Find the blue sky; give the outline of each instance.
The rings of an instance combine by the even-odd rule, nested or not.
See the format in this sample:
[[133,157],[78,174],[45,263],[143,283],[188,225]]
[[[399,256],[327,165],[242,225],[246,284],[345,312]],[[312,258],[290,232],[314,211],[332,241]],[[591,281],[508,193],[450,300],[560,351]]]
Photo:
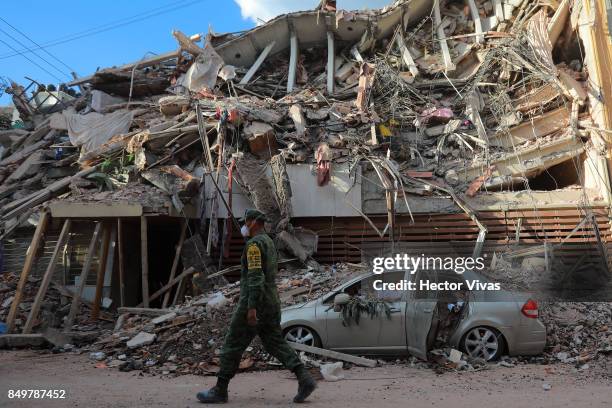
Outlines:
[[[12,79],[26,84],[25,75],[43,83],[56,83],[69,80],[70,67],[82,76],[93,73],[98,67],[102,68],[138,60],[148,53],[162,53],[176,48],[176,43],[171,34],[172,29],[178,29],[189,35],[197,33],[206,33],[210,25],[217,32],[232,32],[253,28],[259,20],[267,20],[278,14],[290,11],[312,9],[319,0],[132,0],[114,1],[56,0],[52,1],[12,0],[3,3],[0,24],[0,77]],[[337,7],[346,9],[375,8],[388,4],[390,0],[340,0]],[[51,42],[62,42],[46,49],[52,56],[40,50],[23,54],[33,61],[16,54],[12,47],[19,51],[37,46],[8,26],[7,22],[41,45]],[[0,99],[0,105],[6,105],[10,100],[4,94]],[[72,41],[65,41],[78,35],[82,37]],[[122,25],[114,29],[107,29],[115,25]],[[139,19],[131,24],[125,23]],[[82,35],[99,31],[91,35]]]

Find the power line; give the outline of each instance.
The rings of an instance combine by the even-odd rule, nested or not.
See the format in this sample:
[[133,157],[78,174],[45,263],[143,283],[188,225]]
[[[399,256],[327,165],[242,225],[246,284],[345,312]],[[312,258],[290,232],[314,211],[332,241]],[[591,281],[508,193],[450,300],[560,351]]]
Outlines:
[[[36,62],[31,59],[27,56],[23,54],[17,54],[22,56],[36,66],[51,76],[55,78],[60,82],[64,81],[58,77],[54,74],[49,71],[45,68],[40,65]],[[13,46],[1,39],[0,40],[3,43],[11,49],[17,52],[17,51]]]
[[0,16],[0,20],[10,27],[15,31],[20,34],[25,38],[29,40],[29,41],[37,46],[48,55],[68,69],[71,72],[76,71],[61,60],[54,55],[49,52],[40,45],[26,34],[11,24],[6,20]]
[[[73,41],[118,28],[135,23],[193,5],[194,4],[202,2],[204,0],[193,0],[183,4],[185,0],[180,1],[164,6],[156,8],[144,13],[140,13],[127,18],[122,19],[83,31],[62,37],[47,43],[45,43],[38,47],[15,50],[15,52],[1,55],[0,60],[10,58],[23,53],[33,52],[40,49],[47,48]],[[168,8],[168,7],[176,5],[175,7]],[[158,10],[163,9],[153,13],[151,12]]]
[[[54,64],[44,58],[35,52],[33,52],[33,55],[37,57],[53,68],[60,73],[64,75],[68,75],[66,73],[59,68]],[[0,32],[4,33],[5,35],[20,45],[24,47],[28,47],[24,44],[18,39],[12,36],[12,35],[0,28]],[[21,56],[25,53],[20,53]]]

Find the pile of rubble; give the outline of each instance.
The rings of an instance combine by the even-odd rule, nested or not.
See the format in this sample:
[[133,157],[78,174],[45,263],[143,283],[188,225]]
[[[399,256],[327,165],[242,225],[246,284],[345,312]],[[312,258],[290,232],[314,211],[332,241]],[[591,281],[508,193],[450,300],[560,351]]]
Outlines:
[[[580,9],[566,1],[543,4],[524,1],[471,1],[423,2],[405,14],[412,1],[399,1],[384,10],[356,12],[339,11],[329,2],[319,10],[290,14],[298,22],[314,22],[328,33],[321,39],[306,40],[309,30],[291,33],[287,44],[271,40],[259,54],[242,55],[239,51],[268,31],[286,29],[285,15],[243,34],[208,35],[202,48],[200,34],[190,38],[175,30],[179,50],[131,64],[102,70],[67,84],[80,87],[80,94],[38,89],[32,98],[15,82],[9,90],[26,128],[0,131],[2,148],[0,200],[4,236],[24,222],[37,206],[68,191],[81,196],[140,183],[154,185],[179,209],[196,197],[204,176],[230,172],[256,206],[270,215],[275,232],[289,230],[291,190],[284,167],[287,162],[316,163],[318,185],[329,183],[332,166],[344,162],[373,166],[382,185],[416,195],[449,194],[460,201],[455,192],[471,197],[483,191],[502,188],[524,189],[528,180],[551,167],[581,155],[590,139],[587,97],[583,84],[587,77],[582,63],[566,50],[577,44],[575,30]],[[388,212],[408,202],[402,195],[389,199]],[[278,177],[254,177],[270,165]],[[221,204],[213,188],[210,214]],[[54,104],[34,104],[44,93]],[[522,166],[513,165],[521,153]]]
[[544,354],[549,361],[556,361],[574,365],[579,369],[587,370],[593,364],[607,365],[612,354],[612,305],[608,303],[558,303],[544,304],[540,309],[541,317],[547,328],[547,347]]
[[[40,314],[37,320],[37,332],[47,335],[46,339],[57,347],[62,347],[66,344],[73,343],[80,346],[88,344],[95,340],[105,327],[110,327],[114,321],[114,315],[102,311],[98,319],[91,319],[90,314],[92,306],[90,302],[82,302],[73,322],[73,326],[66,328],[64,322],[70,310],[73,295],[62,286],[52,282],[40,309]],[[25,283],[22,295],[22,301],[17,309],[16,315],[14,320],[15,330],[19,332],[25,324],[42,279],[30,276]],[[0,274],[0,322],[6,321],[18,285],[19,277],[12,273]],[[64,336],[55,336],[60,331],[64,332]],[[61,337],[62,341],[55,339]]]
[[[187,374],[213,374],[218,370],[219,354],[230,318],[239,294],[239,282],[225,285],[205,294],[189,299],[183,304],[167,309],[119,309],[124,313],[119,318],[114,330],[106,332],[92,346],[81,350],[89,352],[91,358],[100,361],[99,366],[117,367],[121,370],[128,371],[136,369],[156,374],[170,375]],[[344,266],[315,273],[307,270],[297,271],[281,270],[277,281],[280,296],[283,306],[305,302],[323,295],[351,275],[356,270]],[[258,340],[246,351],[240,369],[275,367],[280,364],[266,353]]]

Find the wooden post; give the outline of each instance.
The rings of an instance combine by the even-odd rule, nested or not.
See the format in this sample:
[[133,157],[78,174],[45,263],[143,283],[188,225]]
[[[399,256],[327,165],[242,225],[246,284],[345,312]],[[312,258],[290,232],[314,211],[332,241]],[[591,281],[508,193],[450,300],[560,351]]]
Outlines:
[[27,334],[31,333],[33,327],[39,311],[43,299],[47,291],[52,278],[56,263],[61,250],[65,243],[69,234],[71,223],[71,219],[66,219],[64,223],[53,253],[42,280],[27,320],[23,330],[23,334]]
[[[175,255],[171,269],[169,279],[170,283],[175,277],[179,262],[183,244],[185,240],[186,236],[187,226],[187,221],[183,220],[181,228],[181,232],[179,240],[176,248]],[[162,305],[162,308],[166,308],[170,299],[170,290],[165,294]]]
[[177,289],[176,287],[175,293],[172,304],[172,306],[176,305],[179,300],[180,299],[181,299],[184,294],[185,288],[185,280],[181,279],[178,284]]
[[97,274],[95,295],[91,315],[92,319],[97,319],[99,316],[104,280],[106,269],[110,243],[111,227],[108,225],[104,225],[103,235],[98,267]]
[[93,257],[95,252],[95,248],[99,238],[102,223],[98,221],[93,233],[79,279],[79,283],[74,295],[70,310],[64,326],[67,330],[72,326],[75,317],[78,311],[82,295],[90,269]]
[[14,297],[7,318],[7,332],[10,333],[14,330],[14,324],[19,304],[20,304],[24,288],[30,274],[39,246],[48,224],[50,217],[49,211],[43,210],[40,215],[40,219],[33,236],[32,241],[26,253],[26,257]]
[[123,234],[122,222],[121,218],[117,218],[117,236],[118,258],[119,277],[120,299],[120,307],[125,306],[125,287],[124,264],[124,257]]
[[141,254],[142,276],[142,295],[143,301],[142,303],[144,307],[149,307],[149,296],[148,273],[148,227],[147,220],[145,216],[141,216]]

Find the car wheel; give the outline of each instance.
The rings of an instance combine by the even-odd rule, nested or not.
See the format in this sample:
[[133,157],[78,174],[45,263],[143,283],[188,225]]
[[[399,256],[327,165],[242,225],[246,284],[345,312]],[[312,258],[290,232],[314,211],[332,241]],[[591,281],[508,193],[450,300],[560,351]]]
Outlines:
[[476,327],[467,332],[463,338],[462,346],[464,351],[472,358],[481,358],[487,361],[492,361],[498,359],[504,351],[505,343],[503,336],[497,330],[487,327]]
[[319,337],[315,331],[305,326],[293,326],[285,331],[284,339],[288,341],[315,347],[319,347],[321,344]]

